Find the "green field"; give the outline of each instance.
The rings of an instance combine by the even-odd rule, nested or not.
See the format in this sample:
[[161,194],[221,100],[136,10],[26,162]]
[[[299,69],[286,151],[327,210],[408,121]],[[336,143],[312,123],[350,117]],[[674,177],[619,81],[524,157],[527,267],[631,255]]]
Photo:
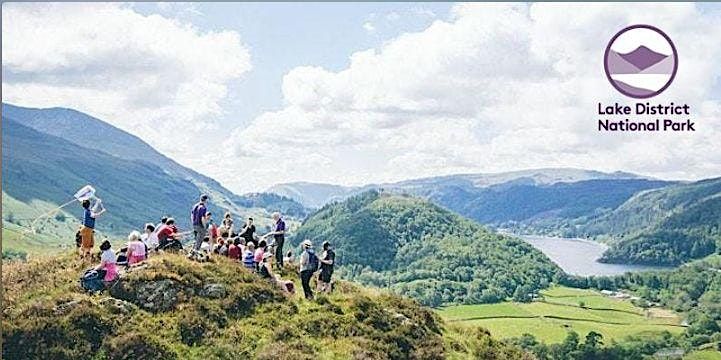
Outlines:
[[[555,287],[541,292],[542,300],[529,303],[506,302],[497,304],[465,305],[442,307],[438,312],[447,322],[464,326],[478,326],[486,328],[496,337],[503,338],[518,337],[528,332],[540,340],[550,343],[562,342],[569,330],[573,330],[583,337],[590,331],[601,333],[606,341],[619,340],[629,335],[666,331],[679,334],[684,328],[680,325],[680,318],[671,312],[660,309],[645,310],[635,306],[628,300],[620,300],[607,297],[595,291],[560,287]],[[582,301],[585,308],[578,306]]]
[[701,351],[697,351],[689,354],[684,357],[684,360],[721,360],[721,352],[714,350],[705,350]]
[[[62,211],[57,212],[45,217],[40,216],[56,208],[56,204],[35,200],[27,204],[17,200],[3,192],[2,197],[3,222],[2,231],[2,250],[12,250],[35,254],[52,254],[57,253],[67,248],[74,248],[74,235],[78,225],[78,220],[72,214]],[[37,217],[41,217],[34,225],[35,233],[30,233],[30,226]]]

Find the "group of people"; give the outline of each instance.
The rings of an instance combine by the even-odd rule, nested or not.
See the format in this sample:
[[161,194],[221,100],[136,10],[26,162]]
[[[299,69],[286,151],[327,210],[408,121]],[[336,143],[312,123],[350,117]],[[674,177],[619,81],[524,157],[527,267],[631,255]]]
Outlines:
[[[214,222],[212,214],[207,208],[208,196],[203,194],[191,210],[191,222],[193,226],[193,247],[187,256],[198,258],[206,258],[216,255],[224,256],[237,261],[244,267],[275,283],[286,292],[294,292],[293,282],[281,280],[280,274],[276,274],[271,266],[274,262],[279,272],[283,272],[284,264],[294,264],[294,259],[292,249],[283,255],[283,248],[285,241],[286,225],[278,211],[272,214],[273,223],[269,232],[258,237],[252,217],[248,217],[243,226],[236,228],[230,212],[226,212],[219,225]],[[115,254],[110,243],[107,239],[100,246],[101,253],[100,262],[95,268],[106,282],[114,281],[119,275],[118,266],[134,266],[143,262],[153,252],[184,249],[180,238],[186,234],[179,231],[172,217],[163,217],[157,225],[150,223],[145,225],[142,232],[132,231],[128,236],[128,243]],[[314,295],[310,283],[314,274],[318,273],[318,291],[327,292],[332,290],[331,279],[334,267],[335,253],[327,241],[322,244],[323,252],[319,258],[315,253],[312,242],[306,239],[301,243],[302,251],[299,258],[299,271],[305,298],[312,299]],[[93,235],[96,217],[100,216],[105,211],[93,212],[90,208],[90,202],[87,200],[82,203],[84,209],[83,222],[76,236],[78,238],[82,257],[88,256],[93,246]]]

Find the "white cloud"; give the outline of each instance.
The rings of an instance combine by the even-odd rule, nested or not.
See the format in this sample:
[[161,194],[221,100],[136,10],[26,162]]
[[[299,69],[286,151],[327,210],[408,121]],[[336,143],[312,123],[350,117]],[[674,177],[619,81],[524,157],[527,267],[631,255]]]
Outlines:
[[[160,150],[182,160],[189,153],[193,153],[190,140],[215,129],[215,119],[223,113],[221,102],[227,95],[228,82],[240,77],[251,69],[249,50],[242,43],[239,34],[231,31],[203,32],[186,22],[157,15],[145,16],[135,12],[130,5],[106,3],[4,3],[2,33],[3,101],[34,107],[64,106],[90,113],[139,136]],[[186,14],[195,8],[183,7],[181,12]],[[168,12],[175,7],[169,5]]]
[[364,30],[365,30],[369,33],[371,33],[375,32],[376,29],[374,25],[371,21],[365,21],[362,26]]
[[[212,174],[235,189],[259,189],[277,182],[301,180],[356,184],[462,172],[501,171],[535,167],[567,166],[611,170],[626,170],[664,177],[693,178],[721,174],[721,147],[716,139],[721,138],[721,105],[708,99],[721,71],[717,66],[721,53],[719,15],[703,14],[691,4],[626,4],[622,7],[605,4],[462,4],[455,6],[448,21],[438,20],[421,32],[404,34],[387,42],[381,47],[351,54],[349,67],[336,73],[316,66],[293,68],[283,79],[284,109],[262,114],[246,128],[236,129],[226,145],[228,158],[255,170],[253,178],[235,179],[218,169]],[[675,41],[680,53],[680,68],[673,86],[652,102],[689,102],[698,128],[696,133],[598,133],[596,103],[634,102],[617,93],[607,81],[601,64],[606,43],[621,27],[636,23],[657,24]]]

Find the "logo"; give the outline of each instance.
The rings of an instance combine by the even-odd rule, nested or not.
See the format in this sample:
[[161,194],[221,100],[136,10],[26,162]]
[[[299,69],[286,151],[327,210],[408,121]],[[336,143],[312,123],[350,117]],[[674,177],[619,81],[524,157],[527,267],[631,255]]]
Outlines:
[[621,93],[632,98],[643,99],[652,97],[661,93],[670,86],[676,74],[678,67],[678,56],[677,51],[672,41],[664,32],[657,28],[649,25],[632,25],[621,30],[611,39],[605,50],[604,65],[606,76],[613,87]]

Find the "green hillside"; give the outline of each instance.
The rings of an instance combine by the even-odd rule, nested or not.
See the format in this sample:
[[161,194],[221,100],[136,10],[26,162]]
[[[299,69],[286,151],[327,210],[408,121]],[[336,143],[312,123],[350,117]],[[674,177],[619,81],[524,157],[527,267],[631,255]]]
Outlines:
[[[43,220],[32,240],[22,238],[21,234],[26,233],[33,219],[42,214],[72,200],[72,195],[80,188],[88,184],[93,185],[108,211],[98,222],[98,231],[105,235],[118,238],[126,236],[130,230],[141,228],[146,222],[157,222],[162,215],[174,216],[182,229],[189,228],[189,210],[201,193],[211,194],[210,210],[216,213],[216,222],[227,209],[237,217],[253,216],[263,232],[271,211],[280,211],[293,219],[287,219],[293,223],[306,215],[305,207],[290,199],[273,194],[258,193],[245,196],[235,195],[213,180],[180,165],[159,153],[138,138],[97,119],[71,109],[30,109],[3,104],[2,132],[3,232],[5,254],[55,252],[67,245],[73,246],[74,235],[82,210],[77,203],[70,204],[61,212]],[[77,134],[92,134],[92,136],[77,136]]]
[[[55,204],[67,203],[79,188],[87,184],[93,184],[108,211],[98,222],[99,230],[120,234],[139,227],[149,221],[156,221],[162,214],[174,214],[182,224],[188,221],[186,214],[201,192],[193,183],[169,175],[159,168],[148,163],[121,159],[103,152],[90,150],[56,137],[37,132],[3,116],[2,123],[3,137],[2,146],[3,191],[18,201],[25,203],[39,200]],[[82,208],[76,203],[65,210],[80,217]]]
[[[301,295],[285,296],[274,286],[223,257],[209,263],[197,263],[180,256],[165,254],[150,259],[148,266],[125,274],[109,292],[94,297],[83,293],[78,286],[78,275],[89,265],[67,256],[40,259],[24,263],[4,264],[2,275],[4,289],[2,359],[250,359],[494,359],[533,359],[527,353],[491,338],[487,332],[477,330],[469,332],[444,324],[436,314],[413,301],[364,289],[341,281],[331,296],[320,296],[314,301],[301,300]],[[299,288],[298,278],[293,278]]]
[[[211,195],[211,210],[218,212],[229,210],[237,214],[267,217],[265,213],[280,210],[292,217],[303,218],[306,214],[305,207],[290,199],[273,194],[259,194],[237,195],[210,178],[183,166],[163,155],[137,137],[121,130],[101,120],[75,110],[62,108],[39,109],[25,108],[3,103],[3,190],[20,201],[25,202],[35,199],[58,204],[66,202],[77,189],[89,183],[95,186],[106,203],[115,210],[101,226],[106,226],[105,231],[123,233],[130,222],[136,226],[148,220],[156,221],[163,214],[173,214],[182,226],[187,226],[189,208],[201,192]],[[148,207],[154,210],[150,219],[145,217],[145,211]],[[107,201],[110,196],[115,202]]]
[[562,271],[541,253],[521,240],[493,233],[477,224],[421,199],[405,196],[382,194],[373,190],[335,204],[327,205],[308,218],[297,232],[296,241],[307,238],[319,242],[327,240],[335,245],[340,275],[361,283],[391,290],[397,293],[415,298],[427,305],[436,306],[446,303],[479,303],[498,302],[518,292],[526,294],[545,287],[555,278],[562,276]]
[[602,260],[607,262],[661,265],[676,265],[690,260],[704,257],[721,249],[721,177],[685,184],[679,184],[638,194],[616,209],[589,221],[580,227],[581,232],[591,235],[609,234],[611,238],[609,249]]

